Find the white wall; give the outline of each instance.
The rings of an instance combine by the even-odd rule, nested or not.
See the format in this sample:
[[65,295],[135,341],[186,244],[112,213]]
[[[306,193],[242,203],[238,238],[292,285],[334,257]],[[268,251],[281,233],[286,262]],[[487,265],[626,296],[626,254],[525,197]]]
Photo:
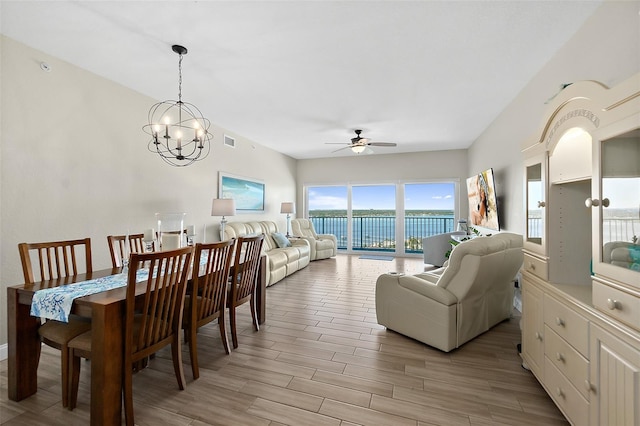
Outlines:
[[[147,151],[147,136],[142,130],[149,108],[157,101],[10,39],[1,37],[1,78],[0,215],[1,220],[0,271],[0,345],[6,343],[6,287],[24,282],[17,247],[18,242],[32,242],[91,237],[94,270],[111,266],[106,240],[107,235],[142,231],[155,226],[155,212],[187,212],[186,223],[195,225],[198,233],[197,241],[202,241],[202,231],[207,224],[207,240],[211,242],[218,231],[219,217],[211,217],[211,200],[218,195],[218,171],[263,180],[266,185],[266,209],[264,213],[233,216],[228,220],[274,219],[284,231],[286,218],[280,212],[280,202],[295,199],[296,160],[232,133],[226,133],[236,138],[236,149],[222,146],[224,129],[215,127],[212,151],[206,159],[187,167],[180,168],[169,166],[156,155]],[[53,71],[46,73],[38,67],[41,61],[49,63]]]
[[543,123],[549,116],[545,102],[558,91],[560,84],[588,80],[598,81],[611,87],[625,80],[640,71],[640,2],[606,0],[596,12],[538,73],[512,102],[483,133],[469,149],[469,173],[473,174],[492,166],[496,175],[496,192],[501,198],[500,208],[504,219],[500,225],[511,232],[524,233],[523,175],[521,145],[524,141],[540,136]]

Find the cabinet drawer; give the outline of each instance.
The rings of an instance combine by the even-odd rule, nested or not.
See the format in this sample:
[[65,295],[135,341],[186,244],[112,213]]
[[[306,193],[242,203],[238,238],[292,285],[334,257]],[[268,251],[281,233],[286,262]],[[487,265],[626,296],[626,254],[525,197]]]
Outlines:
[[523,267],[527,272],[531,273],[544,280],[548,280],[548,265],[546,261],[542,259],[524,253],[524,262]]
[[569,381],[554,365],[547,357],[545,360],[545,385],[550,395],[566,416],[573,425],[589,425],[589,402],[585,400],[573,385]]
[[589,363],[583,356],[556,333],[547,326],[545,326],[545,355],[569,380],[582,395],[588,400],[590,396]]
[[562,304],[555,299],[545,294],[544,299],[544,323],[577,350],[581,354],[588,359],[588,331],[589,325],[588,320],[577,313],[567,306]]
[[640,298],[619,290],[594,280],[592,289],[593,305],[606,314],[637,329],[640,329]]

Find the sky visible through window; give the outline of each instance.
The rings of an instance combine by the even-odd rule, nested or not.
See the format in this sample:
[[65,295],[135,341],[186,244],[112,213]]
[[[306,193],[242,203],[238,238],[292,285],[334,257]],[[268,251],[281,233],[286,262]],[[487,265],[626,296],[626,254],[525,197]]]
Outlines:
[[[450,182],[432,183],[405,184],[405,210],[453,210],[455,205],[455,184]],[[382,210],[395,210],[395,185],[370,185],[356,186],[352,187],[353,202],[352,209],[357,210],[367,209]],[[327,186],[325,187],[309,187],[308,197],[309,210],[347,210],[347,186]]]

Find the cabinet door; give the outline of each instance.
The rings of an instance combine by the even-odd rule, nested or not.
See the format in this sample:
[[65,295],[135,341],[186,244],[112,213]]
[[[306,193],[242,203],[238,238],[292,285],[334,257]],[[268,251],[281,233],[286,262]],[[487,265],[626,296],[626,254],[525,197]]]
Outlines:
[[527,366],[535,375],[540,381],[544,381],[544,346],[543,335],[544,331],[543,318],[543,294],[541,290],[533,286],[527,278],[525,273],[522,280],[522,329],[522,355]]
[[525,194],[526,232],[524,242],[525,249],[544,256],[547,254],[546,249],[546,198],[547,166],[547,159],[546,154],[533,157],[525,161]]
[[595,395],[591,400],[591,423],[598,425],[640,425],[640,349],[633,347],[613,336],[601,328],[592,324],[591,329],[591,388]]
[[594,150],[594,155],[598,162],[597,179],[593,179],[592,198],[586,202],[593,207],[593,216],[594,220],[593,233],[597,237],[594,241],[593,257],[594,271],[598,275],[640,288],[640,129],[622,131],[632,125],[637,125],[637,115],[630,120],[623,120],[598,132]]

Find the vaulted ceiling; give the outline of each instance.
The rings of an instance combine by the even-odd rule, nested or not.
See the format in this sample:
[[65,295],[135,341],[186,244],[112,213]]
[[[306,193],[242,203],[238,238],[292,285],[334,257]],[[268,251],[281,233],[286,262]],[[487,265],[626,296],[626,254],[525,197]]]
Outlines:
[[[0,1],[1,33],[158,100],[177,99],[177,55],[171,51],[171,44],[182,44],[190,50],[183,60],[183,99],[198,106],[216,125],[298,159],[353,155],[349,150],[331,153],[340,147],[326,142],[349,142],[354,129],[363,129],[363,136],[375,141],[396,142],[398,147],[375,147],[376,154],[468,148],[596,9],[602,1],[164,1]],[[556,93],[563,81],[548,81],[548,92],[538,94],[540,104]]]

